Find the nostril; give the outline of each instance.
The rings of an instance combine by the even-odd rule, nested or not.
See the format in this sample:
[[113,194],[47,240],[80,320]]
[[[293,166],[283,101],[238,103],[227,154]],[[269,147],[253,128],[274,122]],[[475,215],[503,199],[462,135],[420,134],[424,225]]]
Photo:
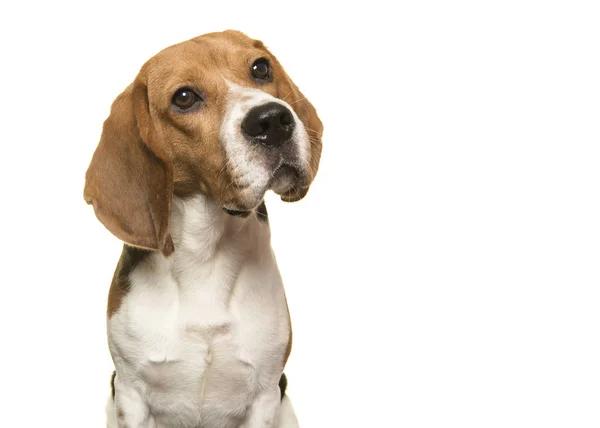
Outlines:
[[257,137],[265,133],[268,129],[268,122],[264,121],[256,120],[252,120],[252,118],[248,118],[242,122],[242,128],[246,134],[252,137]]
[[266,133],[270,128],[270,123],[268,120],[264,120],[260,122],[261,133]]
[[285,126],[289,125],[293,123],[293,118],[292,114],[288,111],[286,111],[282,113],[280,117],[280,124],[284,126]]

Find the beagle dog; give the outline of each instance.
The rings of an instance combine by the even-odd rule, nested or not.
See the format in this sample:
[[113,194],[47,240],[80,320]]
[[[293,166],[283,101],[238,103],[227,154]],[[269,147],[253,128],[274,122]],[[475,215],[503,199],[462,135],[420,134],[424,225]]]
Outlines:
[[194,428],[291,428],[298,424],[285,390],[286,382],[283,370],[291,350],[292,332],[282,280],[270,245],[270,232],[264,194],[271,189],[288,203],[304,198],[318,170],[323,126],[314,109],[263,43],[234,30],[207,34],[167,48],[146,62],[132,84],[114,102],[86,176],[84,196],[106,228],[125,243],[109,290],[107,316],[108,343],[114,363],[113,392],[107,404],[107,426],[123,428],[161,427]]

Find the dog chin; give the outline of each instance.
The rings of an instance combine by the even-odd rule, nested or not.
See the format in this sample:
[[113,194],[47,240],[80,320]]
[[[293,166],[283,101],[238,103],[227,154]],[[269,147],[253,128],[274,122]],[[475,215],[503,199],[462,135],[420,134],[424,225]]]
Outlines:
[[276,194],[280,195],[284,194],[288,192],[298,183],[300,174],[298,170],[294,167],[289,165],[282,165],[274,172],[268,186],[270,190],[273,190]]
[[275,171],[266,183],[257,183],[253,186],[247,188],[240,194],[239,194],[235,203],[226,204],[223,208],[236,211],[251,211],[257,208],[263,202],[266,192],[271,190],[281,197],[282,201],[291,202],[299,200],[306,194],[303,184],[303,180],[299,178],[301,174],[296,168],[289,166],[282,166]]

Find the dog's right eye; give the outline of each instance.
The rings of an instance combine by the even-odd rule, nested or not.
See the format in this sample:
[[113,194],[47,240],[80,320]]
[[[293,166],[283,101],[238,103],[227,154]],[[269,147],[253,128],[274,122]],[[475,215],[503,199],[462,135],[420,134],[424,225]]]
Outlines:
[[202,101],[201,97],[189,88],[181,88],[175,92],[171,100],[172,104],[181,110],[188,110],[193,107],[199,102]]

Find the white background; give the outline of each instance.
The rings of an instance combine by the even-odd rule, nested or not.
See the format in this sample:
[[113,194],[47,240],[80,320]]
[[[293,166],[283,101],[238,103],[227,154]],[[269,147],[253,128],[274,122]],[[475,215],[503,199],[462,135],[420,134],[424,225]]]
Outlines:
[[105,306],[109,283],[120,252],[120,243],[100,225],[82,197],[84,175],[112,101],[133,79],[142,64],[162,48],[206,32],[234,28],[266,42],[317,109],[326,127],[321,170],[306,200],[286,205],[271,195],[268,199],[274,246],[285,282],[294,326],[294,348],[288,365],[289,391],[303,427],[598,427],[600,423],[600,29],[597,1],[524,1],[314,2],[249,1],[243,2],[197,1],[191,2],[14,2],[0,6],[1,260],[1,427],[102,427],[112,367],[105,340]]

